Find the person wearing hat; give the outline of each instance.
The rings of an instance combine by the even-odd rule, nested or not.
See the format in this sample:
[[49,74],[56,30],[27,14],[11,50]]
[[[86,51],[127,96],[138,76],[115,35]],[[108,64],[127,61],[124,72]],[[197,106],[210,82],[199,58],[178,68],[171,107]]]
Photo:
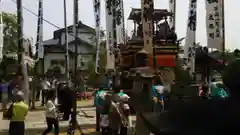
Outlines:
[[[100,131],[100,120],[101,114],[102,116],[105,112],[104,108],[105,102],[105,100],[106,92],[102,86],[100,87],[98,87],[100,88],[96,90],[94,98],[94,105],[96,108],[96,130],[99,131]],[[102,131],[105,132],[107,131]]]
[[10,118],[9,131],[9,135],[24,135],[25,129],[25,122],[24,124],[25,118],[28,112],[28,108],[29,108],[27,104],[24,103],[24,93],[21,91],[17,91],[15,97],[14,102],[11,106],[12,112],[12,117]]
[[128,102],[130,98],[124,91],[125,90],[120,89],[118,93],[117,94],[119,97],[119,101],[121,109],[122,107],[123,113],[123,114],[127,119],[128,120],[127,125],[125,125],[121,123],[120,126],[120,135],[127,135],[128,126],[131,127],[132,127],[132,122],[130,114],[131,114],[130,107],[128,103]]

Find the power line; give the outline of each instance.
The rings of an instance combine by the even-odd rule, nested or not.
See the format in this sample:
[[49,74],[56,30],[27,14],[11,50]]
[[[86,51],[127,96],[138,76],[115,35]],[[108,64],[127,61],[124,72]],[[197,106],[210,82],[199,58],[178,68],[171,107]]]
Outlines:
[[[43,18],[43,22],[44,21],[49,24],[59,29],[60,29],[62,28],[58,26],[47,20]],[[22,6],[23,8],[24,9],[37,17],[38,17],[38,14],[34,13],[33,11],[29,9],[24,6]],[[12,0],[15,4],[17,4],[16,1]]]
[[[49,24],[59,29],[63,29],[62,28],[45,19],[43,18],[42,17],[43,21],[44,21]],[[24,6],[22,6],[22,8],[29,12],[37,17],[38,17],[38,14],[34,13],[33,11],[29,9]],[[76,38],[82,40],[77,36],[73,35],[72,33],[67,33],[70,35],[76,37]],[[16,5],[17,3],[17,2],[13,0],[11,1],[14,2]]]

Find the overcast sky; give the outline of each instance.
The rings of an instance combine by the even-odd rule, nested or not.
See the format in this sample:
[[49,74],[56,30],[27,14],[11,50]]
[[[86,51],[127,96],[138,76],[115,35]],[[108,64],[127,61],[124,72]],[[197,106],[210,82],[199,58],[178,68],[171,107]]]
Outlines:
[[[240,31],[240,17],[235,16],[240,12],[239,6],[240,2],[239,0],[226,0],[225,3],[226,40],[226,48],[232,49],[236,48],[240,48],[238,45],[240,45],[240,39],[239,41],[240,35],[236,32]],[[63,0],[43,0],[44,15],[44,19],[45,19],[55,24],[60,27],[64,27],[63,16]],[[189,0],[177,0],[176,29],[179,38],[185,37],[186,33],[187,19]],[[198,13],[197,22],[197,41],[206,46],[206,39],[205,16],[205,0],[198,0],[198,8],[197,15]],[[79,0],[79,19],[84,23],[90,26],[94,27],[93,0]],[[24,34],[29,37],[33,37],[35,39],[36,35],[37,17],[25,10],[24,10],[23,14],[24,18]],[[124,4],[125,18],[130,14],[131,8],[140,8],[140,0],[124,0]],[[0,5],[1,10],[12,13],[16,13],[16,4],[10,0],[0,0],[2,1]],[[53,26],[48,24],[49,23],[44,22],[44,39],[48,39],[52,38],[53,31],[58,29]],[[25,7],[31,10],[36,13],[38,9],[38,0],[22,0]],[[73,22],[73,0],[67,0],[67,13],[68,23],[70,26]],[[155,8],[168,8],[168,0],[155,0]],[[102,0],[101,26],[105,29],[105,13],[104,8],[105,0]],[[126,27],[130,32],[133,28],[131,21],[126,21]]]

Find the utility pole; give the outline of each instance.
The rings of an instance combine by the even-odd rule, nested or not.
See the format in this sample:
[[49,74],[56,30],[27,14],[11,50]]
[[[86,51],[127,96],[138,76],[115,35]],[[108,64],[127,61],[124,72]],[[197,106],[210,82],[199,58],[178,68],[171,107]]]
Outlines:
[[78,20],[79,22],[78,16],[78,12],[79,8],[78,7],[78,2],[80,1],[76,0],[73,0],[74,2],[73,1],[74,5],[73,4],[74,10],[73,8],[74,12],[73,10],[74,14],[73,12],[74,17],[73,15],[74,20],[73,31],[75,39],[75,61],[74,72],[76,75],[77,70],[78,60],[78,43],[77,43],[79,34],[78,31]]
[[28,84],[29,80],[27,70],[27,63],[26,65],[24,61],[25,53],[25,52],[23,48],[23,24],[22,7],[22,0],[17,0],[17,15],[18,31],[18,58],[19,68],[18,70],[19,76],[21,72],[23,74],[24,82],[23,81],[25,101],[28,105],[29,103],[29,82]]
[[68,82],[69,78],[69,58],[68,43],[68,34],[67,19],[67,13],[66,4],[66,0],[64,0],[64,19],[65,33],[65,46],[66,50],[65,59],[66,62],[65,67],[65,73],[67,80],[69,86],[69,80]]
[[23,24],[22,11],[22,0],[17,0],[17,21],[18,27],[17,25],[18,32],[18,36],[17,34],[18,40],[18,63],[21,64],[22,60],[23,44],[23,26],[22,22]]
[[[78,29],[78,3],[80,1],[76,0],[73,0],[73,5],[74,3],[73,8],[74,6],[73,10],[74,14],[73,12],[74,17],[73,15],[74,21],[73,28],[75,43],[75,63],[74,70],[75,78],[77,77],[77,73],[78,57],[78,43],[77,43],[79,34],[78,31],[79,27]],[[77,121],[76,116],[77,108],[76,110],[77,106],[76,93],[77,84],[75,80],[75,90],[73,87],[73,112],[75,112],[71,115],[72,117],[73,123],[73,127],[76,127]]]
[[[42,5],[43,1],[41,0],[39,0],[38,7],[39,5],[38,9],[38,13],[37,17],[38,17],[37,25],[37,29],[36,44],[36,48],[37,52],[36,50],[37,59],[39,62],[39,64],[35,65],[34,70],[35,77],[34,80],[34,86],[36,83],[37,79],[38,75],[37,77],[38,72],[37,71],[38,65],[41,65],[42,72],[41,72],[43,76],[44,72],[44,55],[43,38],[43,7]],[[32,107],[30,108],[35,109],[35,102],[36,98],[37,97],[33,96],[32,101]],[[36,87],[33,87],[32,90],[32,95],[35,95],[36,93]]]
[[[38,18],[37,27],[37,37],[36,41],[37,47],[36,45],[37,50],[37,54],[39,62],[40,62],[42,71],[42,75],[44,75],[44,54],[43,39],[43,1],[41,0],[39,0]],[[37,70],[36,68],[35,70]]]

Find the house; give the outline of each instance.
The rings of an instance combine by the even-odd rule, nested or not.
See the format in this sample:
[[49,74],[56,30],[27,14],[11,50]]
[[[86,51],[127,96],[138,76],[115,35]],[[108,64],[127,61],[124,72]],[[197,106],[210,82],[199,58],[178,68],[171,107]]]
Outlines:
[[[76,42],[73,33],[73,26],[68,26],[68,41],[69,49],[68,47],[69,57],[69,71],[74,71],[75,59],[75,53],[77,56],[77,65],[78,69],[85,70],[87,70],[88,66],[88,63],[93,61],[93,57],[95,52],[95,29],[92,28],[84,24],[80,21],[77,27],[79,32],[77,35],[78,35],[78,39]],[[48,40],[43,41],[44,51],[44,62],[42,66],[40,66],[45,68],[38,68],[38,71],[41,75],[43,71],[45,73],[44,74],[48,71],[52,69],[57,67],[60,68],[60,71],[63,75],[65,72],[65,66],[66,62],[65,57],[66,52],[65,41],[65,28],[63,28],[57,30],[53,32],[53,38]],[[77,52],[75,52],[75,42],[77,45]]]

